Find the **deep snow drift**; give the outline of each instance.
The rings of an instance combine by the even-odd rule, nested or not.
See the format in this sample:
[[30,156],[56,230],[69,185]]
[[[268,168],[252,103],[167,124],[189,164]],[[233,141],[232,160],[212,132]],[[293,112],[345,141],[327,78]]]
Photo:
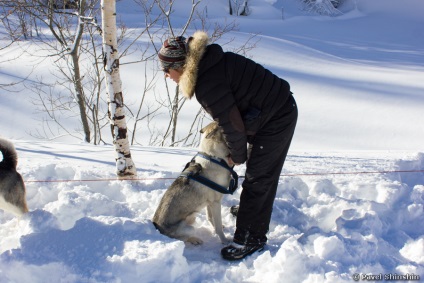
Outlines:
[[[279,185],[269,235],[269,242],[265,250],[240,262],[228,262],[221,259],[218,251],[223,247],[207,220],[204,212],[196,222],[198,236],[206,242],[201,246],[191,246],[159,234],[150,221],[164,191],[195,153],[195,149],[181,149],[134,147],[132,152],[138,166],[139,181],[114,181],[113,147],[17,141],[16,146],[20,155],[20,170],[27,182],[28,202],[31,212],[20,220],[5,212],[0,212],[0,268],[2,275],[0,282],[281,282],[283,277],[285,282],[352,282],[352,274],[372,274],[423,275],[424,208],[424,172],[414,172],[424,167],[424,154],[374,152],[328,153],[324,154],[296,152],[289,155]],[[230,206],[237,203],[241,189],[233,195],[224,196],[222,208],[224,231],[229,239],[234,231],[235,220],[229,213]],[[244,166],[238,166],[237,172],[243,176]],[[392,173],[376,173],[384,171],[396,171]]]

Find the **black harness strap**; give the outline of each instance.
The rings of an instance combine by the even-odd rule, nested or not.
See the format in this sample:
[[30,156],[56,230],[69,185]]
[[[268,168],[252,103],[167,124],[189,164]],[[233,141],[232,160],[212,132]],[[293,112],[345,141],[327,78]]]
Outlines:
[[[236,190],[238,186],[238,176],[236,172],[222,159],[210,156],[204,153],[199,152],[193,158],[186,166],[180,176],[196,181],[220,193],[225,194],[233,194]],[[214,163],[219,165],[227,170],[231,172],[231,179],[228,188],[222,186],[204,177],[199,174],[201,172],[194,172],[186,171],[190,164],[191,163],[195,163],[195,157],[198,156],[208,160]]]

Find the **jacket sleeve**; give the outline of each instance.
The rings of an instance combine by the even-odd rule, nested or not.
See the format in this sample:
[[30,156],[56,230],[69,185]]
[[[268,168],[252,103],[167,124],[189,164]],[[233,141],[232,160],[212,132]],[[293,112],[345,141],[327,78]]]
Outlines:
[[229,148],[232,160],[236,163],[244,163],[247,159],[247,137],[245,131],[244,124],[237,106],[232,92],[230,88],[222,78],[208,76],[208,78],[206,82],[199,81],[196,90],[196,98],[203,107],[222,128],[227,144]]

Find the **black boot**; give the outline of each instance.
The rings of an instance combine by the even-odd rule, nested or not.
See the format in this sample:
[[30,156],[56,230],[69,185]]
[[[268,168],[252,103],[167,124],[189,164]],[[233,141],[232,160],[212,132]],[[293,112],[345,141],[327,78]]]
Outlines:
[[239,205],[233,205],[235,206],[231,206],[230,211],[231,214],[235,217],[237,217],[238,212],[239,208]]
[[250,233],[249,231],[242,230],[237,228],[234,237],[233,242],[229,246],[225,247],[221,250],[221,254],[224,259],[229,260],[239,260],[257,251],[262,251],[265,245],[267,240],[266,236],[255,235]]
[[242,259],[251,254],[257,251],[262,251],[265,245],[265,243],[250,244],[242,245],[241,245],[234,242],[233,243],[226,247],[221,250],[221,254],[224,259],[229,260],[238,260]]

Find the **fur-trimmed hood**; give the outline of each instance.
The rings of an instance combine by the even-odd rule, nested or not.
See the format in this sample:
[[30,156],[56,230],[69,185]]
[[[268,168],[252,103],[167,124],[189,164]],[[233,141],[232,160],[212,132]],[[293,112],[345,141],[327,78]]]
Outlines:
[[191,99],[194,94],[197,80],[198,70],[199,63],[202,58],[207,46],[209,42],[209,38],[206,32],[202,31],[196,31],[190,39],[189,37],[188,48],[188,53],[187,55],[183,73],[180,78],[179,83],[180,90],[186,98]]

